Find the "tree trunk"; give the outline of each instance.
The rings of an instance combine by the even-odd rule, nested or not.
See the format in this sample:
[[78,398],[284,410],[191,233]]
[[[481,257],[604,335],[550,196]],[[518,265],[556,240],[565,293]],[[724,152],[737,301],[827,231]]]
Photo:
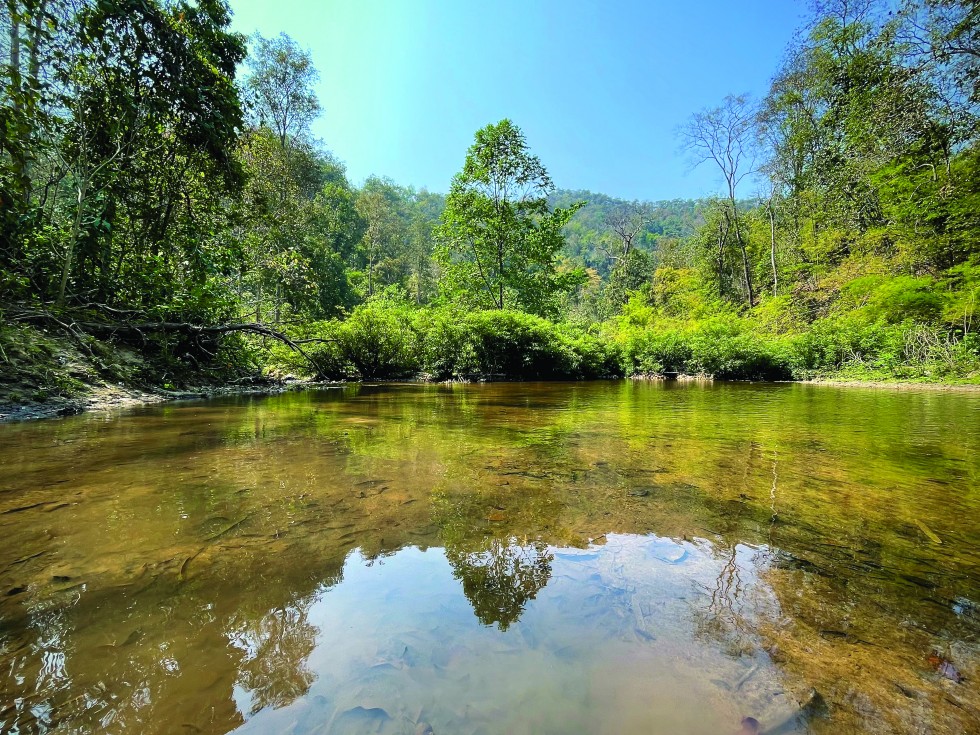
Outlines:
[[40,40],[47,0],[40,0],[36,8],[29,27],[29,47],[28,76],[32,86],[32,89],[36,90],[40,72]]
[[503,245],[502,241],[498,240],[497,248],[498,252],[498,308],[503,311],[504,307],[504,285],[503,276],[504,272],[503,255]]
[[8,0],[7,5],[10,16],[9,39],[9,73],[10,97],[15,111],[19,111],[22,105],[20,59],[20,24],[15,0]]
[[80,234],[83,210],[89,182],[88,177],[83,177],[79,184],[77,198],[77,207],[70,237],[63,265],[63,270],[56,304],[60,307],[64,304],[66,288],[71,268],[72,259]]
[[[39,102],[38,98],[40,67],[41,60],[40,53],[41,35],[45,12],[46,0],[41,0],[36,7],[33,15],[28,22],[28,89],[25,108],[29,120],[34,124],[36,109]],[[33,165],[34,155],[31,151],[21,156],[20,166],[24,185],[23,200],[26,205],[31,201],[32,192],[31,169]],[[33,145],[29,150],[33,151]]]
[[[21,69],[21,32],[20,15],[15,0],[7,0],[6,4],[10,19],[8,46],[8,92],[13,114],[14,125],[22,124],[21,115],[25,113],[25,91]],[[19,197],[26,203],[30,198],[30,186],[28,156],[29,140],[23,139],[19,131],[17,135],[23,145],[14,145],[10,151],[10,158],[13,165],[13,175],[19,191]]]
[[368,259],[368,277],[369,297],[374,295],[373,277],[374,263],[374,259],[371,255]]
[[771,245],[771,249],[770,253],[773,278],[773,292],[774,298],[777,294],[778,288],[778,274],[776,262],[776,249],[775,226],[774,210],[771,197],[767,203],[767,207],[770,223]]
[[[724,299],[724,250],[727,237],[727,230],[719,220],[718,247],[719,247],[718,256],[718,268],[719,290],[719,297]],[[727,222],[727,212],[724,220]]]
[[754,305],[754,295],[751,280],[748,262],[746,246],[740,230],[738,218],[736,202],[733,194],[730,199],[733,207],[732,211],[733,215],[733,225],[735,230],[736,240],[739,245],[742,257],[744,278],[748,301],[750,307]]

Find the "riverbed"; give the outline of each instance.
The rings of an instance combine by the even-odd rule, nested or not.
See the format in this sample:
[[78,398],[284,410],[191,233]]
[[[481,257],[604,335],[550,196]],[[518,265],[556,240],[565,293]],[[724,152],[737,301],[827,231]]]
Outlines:
[[900,392],[829,386],[601,382],[349,386],[270,396],[228,397],[0,426],[0,732],[23,733],[508,733],[737,733],[757,720],[764,732],[980,732],[980,394],[908,390]]

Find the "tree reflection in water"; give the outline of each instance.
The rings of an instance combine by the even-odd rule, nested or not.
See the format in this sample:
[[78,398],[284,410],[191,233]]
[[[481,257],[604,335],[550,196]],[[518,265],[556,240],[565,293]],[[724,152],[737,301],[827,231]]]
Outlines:
[[501,631],[505,631],[519,619],[526,606],[549,581],[553,556],[546,544],[540,540],[522,544],[512,539],[488,539],[481,550],[469,551],[447,547],[446,555],[453,569],[453,576],[461,581],[465,595],[473,607],[475,615],[485,626],[496,624]]
[[294,604],[272,609],[261,619],[243,621],[230,635],[231,642],[245,653],[239,668],[238,685],[248,691],[252,698],[250,714],[254,714],[266,707],[282,708],[307,693],[316,676],[308,667],[307,661],[315,646],[319,629],[308,621],[308,612],[315,598],[309,597]]

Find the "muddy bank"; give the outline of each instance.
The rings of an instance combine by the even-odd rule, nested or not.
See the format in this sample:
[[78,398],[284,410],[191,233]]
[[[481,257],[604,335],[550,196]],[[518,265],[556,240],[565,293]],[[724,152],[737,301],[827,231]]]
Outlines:
[[38,401],[15,403],[0,396],[0,423],[5,423],[73,415],[89,411],[105,412],[174,400],[203,399],[231,395],[271,395],[325,384],[301,379],[289,378],[281,380],[257,376],[253,381],[229,385],[193,387],[181,390],[144,389],[108,384],[89,386],[83,394],[71,397],[57,396]]
[[109,411],[172,400],[200,399],[232,394],[269,394],[308,387],[313,382],[282,374],[267,374],[260,363],[247,358],[246,354],[201,362],[189,356],[165,361],[131,345],[93,338],[84,343],[69,339],[62,333],[25,324],[0,324],[0,423],[66,416],[89,411]]
[[911,390],[953,391],[962,392],[980,392],[980,384],[960,383],[925,382],[840,380],[828,379],[815,379],[817,380],[793,381],[808,385],[818,385],[836,387],[850,387],[883,389],[900,391]]

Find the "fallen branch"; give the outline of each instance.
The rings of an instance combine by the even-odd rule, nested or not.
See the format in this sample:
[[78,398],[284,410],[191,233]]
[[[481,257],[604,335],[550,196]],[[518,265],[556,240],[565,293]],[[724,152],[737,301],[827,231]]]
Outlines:
[[321,339],[294,340],[288,336],[264,324],[258,322],[211,325],[196,324],[189,322],[175,322],[165,321],[143,322],[124,321],[114,322],[78,321],[71,319],[68,311],[58,312],[57,317],[53,312],[24,309],[8,312],[16,321],[37,322],[53,324],[66,332],[91,354],[90,350],[83,340],[81,333],[115,336],[135,336],[145,341],[145,333],[179,333],[196,336],[211,335],[219,336],[235,332],[256,334],[277,340],[299,354],[320,374],[320,368],[314,359],[303,349],[302,344],[329,341]]

